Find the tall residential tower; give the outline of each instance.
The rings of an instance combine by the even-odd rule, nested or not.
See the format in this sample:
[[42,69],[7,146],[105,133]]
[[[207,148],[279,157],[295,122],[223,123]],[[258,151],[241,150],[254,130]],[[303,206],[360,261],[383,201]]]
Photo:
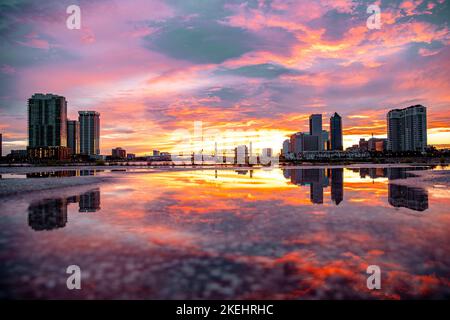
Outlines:
[[70,150],[70,152],[72,155],[81,153],[80,152],[80,126],[79,121],[73,120],[68,120],[67,123],[67,145]]
[[100,113],[93,111],[79,111],[80,137],[80,153],[86,155],[100,155]]
[[65,97],[51,94],[44,94],[36,93],[28,101],[28,145],[30,148],[45,147],[56,147],[60,146],[67,147],[67,103]]
[[387,149],[394,152],[411,151],[418,151],[423,152],[427,145],[427,127],[426,106],[418,105],[417,105],[402,109],[394,109],[388,112],[387,117],[387,134],[388,136]]

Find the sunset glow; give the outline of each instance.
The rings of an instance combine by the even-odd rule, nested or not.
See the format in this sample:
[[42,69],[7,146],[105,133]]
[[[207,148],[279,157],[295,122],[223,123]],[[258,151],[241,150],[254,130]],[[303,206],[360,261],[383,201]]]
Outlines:
[[[4,155],[12,149],[25,149],[27,142],[27,99],[37,92],[58,94],[67,97],[69,119],[76,119],[78,110],[95,110],[101,113],[101,154],[110,154],[112,148],[119,146],[139,155],[150,154],[152,149],[174,152],[182,150],[172,135],[177,130],[193,130],[194,121],[203,121],[205,128],[237,131],[231,137],[230,146],[254,142],[255,151],[267,146],[279,153],[283,139],[294,132],[307,130],[310,113],[323,113],[326,131],[331,113],[338,112],[343,118],[344,148],[353,145],[361,138],[386,137],[386,114],[389,109],[421,104],[428,108],[428,143],[438,145],[450,145],[450,36],[448,22],[449,2],[441,0],[378,1],[381,11],[381,28],[371,30],[366,25],[368,0],[321,1],[298,0],[236,1],[142,0],[120,1],[3,1],[0,5],[0,49],[0,131],[3,135]],[[81,30],[66,29],[66,7],[74,2],[80,6],[82,19]]]

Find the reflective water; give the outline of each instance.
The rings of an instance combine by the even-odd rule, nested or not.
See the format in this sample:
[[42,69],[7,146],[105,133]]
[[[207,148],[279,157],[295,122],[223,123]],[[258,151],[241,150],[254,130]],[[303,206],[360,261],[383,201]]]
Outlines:
[[[410,175],[405,169],[378,168],[374,169],[208,170],[121,174],[111,183],[28,194],[0,200],[0,257],[1,263],[0,298],[122,298],[159,299],[258,299],[427,298],[448,298],[450,294],[450,257],[449,219],[450,193],[445,189],[426,189],[395,184],[397,179],[405,179]],[[82,271],[82,290],[67,290],[65,269],[70,265],[79,265]],[[366,268],[370,265],[379,265],[382,273],[382,290],[368,290]]]
[[[44,171],[40,172],[22,173],[6,173],[0,174],[0,179],[7,179],[28,178],[55,178],[68,177],[89,176],[93,176],[105,172],[105,170],[57,170],[55,171]],[[109,172],[114,170],[108,170]]]

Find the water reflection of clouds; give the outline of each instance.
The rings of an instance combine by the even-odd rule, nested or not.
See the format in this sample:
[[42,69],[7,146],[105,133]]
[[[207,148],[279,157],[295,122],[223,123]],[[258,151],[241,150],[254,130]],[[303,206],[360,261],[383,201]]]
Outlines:
[[[96,269],[88,280],[96,285],[86,291],[97,297],[180,298],[237,298],[369,298],[442,297],[449,293],[448,273],[449,269],[447,232],[450,221],[444,215],[449,199],[436,203],[422,219],[397,212],[410,212],[421,207],[407,201],[416,193],[400,191],[376,177],[375,182],[365,180],[346,182],[347,170],[294,173],[297,184],[285,180],[282,170],[274,171],[278,175],[274,184],[266,177],[260,180],[258,171],[242,173],[207,170],[200,173],[196,171],[129,176],[118,185],[110,184],[102,186],[101,212],[108,214],[97,215],[95,224],[83,224],[83,239],[79,239],[76,222],[61,242],[53,241],[46,242],[50,249],[39,253],[30,263],[39,270],[50,262],[57,263],[69,256],[71,261],[84,261],[87,269]],[[367,291],[365,268],[370,264],[379,264],[383,271],[383,291]],[[20,254],[27,261],[26,254],[48,238],[51,233],[40,233],[34,244],[22,238]],[[323,188],[323,204],[312,205],[315,195],[311,195],[311,186],[314,182]],[[36,211],[41,212],[53,207],[64,208],[60,200],[53,200],[44,205],[36,205]],[[64,297],[66,293],[49,290],[48,295]],[[236,188],[229,187],[244,180],[246,187]],[[397,210],[388,202],[393,200],[399,201]],[[71,244],[72,252],[66,252],[63,244]],[[48,256],[52,252],[65,252],[61,255]],[[78,200],[68,197],[65,202]],[[196,183],[206,176],[203,183]],[[279,180],[285,184],[279,188]],[[354,199],[366,199],[355,203]]]

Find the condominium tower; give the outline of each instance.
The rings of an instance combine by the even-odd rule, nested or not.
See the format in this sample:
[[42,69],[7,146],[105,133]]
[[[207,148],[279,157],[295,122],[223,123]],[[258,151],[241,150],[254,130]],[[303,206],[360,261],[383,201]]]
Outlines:
[[388,136],[387,149],[394,152],[409,151],[418,151],[423,152],[427,145],[427,127],[426,106],[418,105],[417,105],[402,109],[394,109],[388,112],[387,117],[387,134]]
[[73,120],[68,120],[67,123],[67,145],[70,150],[71,154],[79,154],[80,152],[80,126],[79,121]]
[[80,153],[86,155],[100,155],[100,113],[93,111],[79,111],[80,137]]
[[45,147],[67,146],[67,124],[66,120],[67,114],[67,103],[65,97],[51,94],[46,94],[36,93],[28,101],[28,145],[30,148]]

